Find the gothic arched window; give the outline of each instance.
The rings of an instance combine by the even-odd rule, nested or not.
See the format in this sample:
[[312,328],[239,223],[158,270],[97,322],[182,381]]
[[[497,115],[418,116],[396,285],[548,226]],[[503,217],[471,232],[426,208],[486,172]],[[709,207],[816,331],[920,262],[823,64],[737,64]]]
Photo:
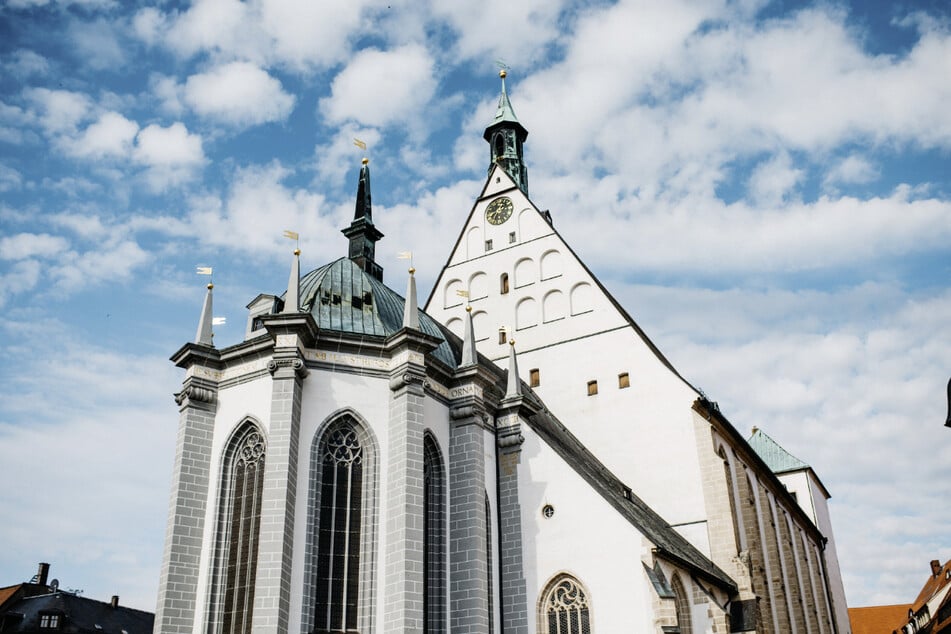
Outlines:
[[250,634],[253,609],[262,500],[266,449],[263,435],[255,425],[247,423],[236,431],[225,453],[219,525],[220,540],[218,548],[220,567],[216,573],[220,612],[213,609],[212,614],[219,613],[222,634]]
[[562,575],[551,582],[544,593],[540,608],[540,623],[539,631],[543,634],[591,634],[589,598],[579,582],[571,576]]
[[446,511],[445,502],[445,474],[439,450],[433,437],[427,433],[424,438],[424,547],[423,551],[424,565],[424,602],[423,609],[424,621],[423,634],[445,634],[446,628],[445,595],[446,591],[445,542]]
[[360,592],[360,567],[361,541],[363,537],[363,487],[365,452],[356,429],[348,419],[342,419],[328,429],[321,440],[318,451],[319,465],[319,510],[317,540],[316,589],[314,599],[314,632],[345,632],[357,629]]
[[675,607],[680,634],[689,634],[693,633],[689,597],[680,579],[679,575],[675,574],[672,579],[671,587],[675,596]]

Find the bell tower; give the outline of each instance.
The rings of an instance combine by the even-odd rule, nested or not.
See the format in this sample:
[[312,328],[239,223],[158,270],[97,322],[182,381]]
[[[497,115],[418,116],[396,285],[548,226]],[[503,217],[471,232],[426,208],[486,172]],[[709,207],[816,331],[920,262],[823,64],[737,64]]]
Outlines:
[[502,83],[502,90],[499,99],[497,112],[491,124],[485,129],[483,137],[490,144],[490,172],[493,165],[497,163],[505,169],[508,174],[518,185],[522,192],[528,195],[528,186],[527,169],[523,156],[523,144],[529,133],[517,119],[507,94],[505,84],[506,72],[503,68],[499,73]]

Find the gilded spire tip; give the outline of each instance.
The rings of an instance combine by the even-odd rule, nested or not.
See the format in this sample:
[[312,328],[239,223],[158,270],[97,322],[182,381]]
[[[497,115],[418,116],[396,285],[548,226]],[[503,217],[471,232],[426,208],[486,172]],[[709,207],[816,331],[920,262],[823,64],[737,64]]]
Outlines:
[[414,267],[410,267],[408,270],[409,274],[411,275],[415,274],[416,270]]
[[471,305],[467,305],[465,309],[467,313],[469,313],[473,310],[472,309]]
[[298,256],[301,254],[301,250],[298,248],[297,247],[294,251],[294,255],[297,256]]
[[364,157],[361,162],[364,166],[368,165],[369,161],[370,160],[366,157]]
[[509,340],[509,342],[510,346],[514,347],[516,342],[515,341],[514,339],[515,338]]
[[505,69],[501,69],[499,72],[499,76],[503,79],[506,78],[507,74],[507,73]]
[[211,283],[208,283],[207,285],[207,289],[211,290],[215,286]]

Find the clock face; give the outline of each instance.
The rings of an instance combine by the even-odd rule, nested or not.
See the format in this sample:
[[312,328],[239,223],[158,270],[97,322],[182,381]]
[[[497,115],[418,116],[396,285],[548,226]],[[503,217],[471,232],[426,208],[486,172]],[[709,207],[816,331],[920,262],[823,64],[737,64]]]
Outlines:
[[509,198],[503,196],[494,200],[487,206],[485,214],[487,221],[494,225],[499,225],[503,223],[511,217],[513,210],[513,203]]

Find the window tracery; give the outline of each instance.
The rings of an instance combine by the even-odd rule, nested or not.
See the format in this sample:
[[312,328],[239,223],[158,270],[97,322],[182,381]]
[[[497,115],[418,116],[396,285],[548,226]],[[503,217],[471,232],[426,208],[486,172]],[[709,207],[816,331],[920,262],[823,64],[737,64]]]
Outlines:
[[542,626],[541,630],[543,634],[590,634],[591,630],[590,619],[590,609],[588,597],[578,581],[570,576],[562,576],[552,584],[545,595],[542,605]]

